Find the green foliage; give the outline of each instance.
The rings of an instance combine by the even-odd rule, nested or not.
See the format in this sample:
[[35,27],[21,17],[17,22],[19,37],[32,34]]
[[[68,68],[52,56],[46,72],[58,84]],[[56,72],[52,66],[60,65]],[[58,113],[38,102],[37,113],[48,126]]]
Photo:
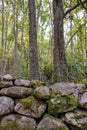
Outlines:
[[[87,54],[86,56],[87,48],[87,28],[86,19],[87,15],[85,10],[82,10],[82,6],[80,6],[80,7],[76,9],[67,15],[67,16],[64,20],[64,28],[66,53],[68,68],[68,81],[77,82],[86,82],[87,80]],[[38,53],[39,58],[40,74],[40,80],[45,81],[47,86],[53,82],[53,23],[52,4],[52,0],[48,1],[49,0],[45,0],[40,3],[40,0],[36,0],[37,28],[37,33]],[[26,77],[27,80],[29,77],[29,42],[28,35],[29,25],[28,20],[29,22],[28,15],[28,1],[24,0],[24,4],[23,6],[23,1],[18,2],[20,1],[17,0],[16,6],[16,10],[18,13],[18,20],[17,24],[18,28],[18,32],[17,57],[19,76]],[[5,11],[4,12],[5,23],[4,36],[4,42],[5,40],[4,46],[2,46],[2,42],[1,40],[0,48],[0,52],[1,60],[3,61],[3,65],[5,69],[5,73],[9,73],[9,72],[13,74],[14,58],[14,45],[15,41],[14,32],[14,22],[15,18],[14,13],[13,2],[9,1],[10,0],[5,0],[4,3],[4,7]],[[71,7],[72,7],[78,3],[74,0],[70,1],[63,0],[64,10],[65,11]],[[0,20],[0,36],[2,36],[2,20]],[[70,28],[70,22],[72,19],[72,28]],[[0,18],[2,18],[2,14],[0,14]],[[22,30],[23,32],[23,40],[22,37]],[[71,35],[75,34],[73,37]],[[68,44],[69,39],[70,41],[69,43]],[[71,41],[70,39],[72,37]]]

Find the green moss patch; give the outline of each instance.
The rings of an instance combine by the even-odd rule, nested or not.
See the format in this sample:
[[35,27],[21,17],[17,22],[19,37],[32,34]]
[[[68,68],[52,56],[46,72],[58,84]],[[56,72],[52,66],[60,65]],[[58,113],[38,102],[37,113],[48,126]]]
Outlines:
[[59,126],[58,130],[66,130],[65,126]]
[[78,101],[74,95],[72,93],[70,96],[69,94],[66,98],[67,104],[70,106],[76,106],[77,108],[78,102]]
[[33,96],[29,96],[29,97],[22,99],[21,102],[22,103],[24,108],[26,109],[31,107],[32,103],[36,100],[35,99]]
[[12,123],[8,123],[8,124],[4,126],[0,125],[0,130],[17,130],[17,123],[13,122]]

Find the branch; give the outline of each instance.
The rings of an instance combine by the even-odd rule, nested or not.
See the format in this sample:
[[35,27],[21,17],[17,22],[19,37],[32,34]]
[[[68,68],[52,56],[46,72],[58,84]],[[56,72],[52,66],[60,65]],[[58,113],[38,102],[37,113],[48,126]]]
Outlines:
[[64,14],[63,18],[65,18],[68,13],[69,13],[81,5],[87,3],[87,0],[84,1],[79,3],[78,3],[74,6],[66,11]]
[[81,25],[80,25],[76,31],[75,33],[74,31],[74,33],[68,41],[65,47],[66,49],[68,45],[76,34],[77,34],[82,27],[86,25],[86,23],[85,23]]

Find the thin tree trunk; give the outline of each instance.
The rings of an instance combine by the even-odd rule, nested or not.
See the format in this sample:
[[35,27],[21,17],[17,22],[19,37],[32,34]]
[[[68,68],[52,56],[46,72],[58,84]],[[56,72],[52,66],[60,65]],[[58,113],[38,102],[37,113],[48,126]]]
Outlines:
[[[3,51],[4,48],[4,0],[2,0],[2,46],[1,46]],[[3,75],[3,53],[4,53],[2,50],[2,54],[0,56],[0,75]]]
[[[6,20],[5,25],[6,23],[5,27],[6,25],[5,36],[5,48],[4,46],[5,50],[5,54],[9,53],[7,50],[6,44],[7,46],[7,41],[8,29],[8,17],[7,15]],[[7,58],[4,62],[4,66],[3,71],[4,75],[6,73],[6,69],[8,60]],[[7,71],[7,73],[8,73],[8,72]]]
[[64,37],[63,22],[63,16],[64,14],[63,9],[63,5],[62,0],[57,0],[59,1],[53,0],[53,6],[54,22],[54,80],[55,82],[62,81],[66,81],[67,79],[67,66],[65,54],[64,41]]
[[35,0],[30,0],[28,1],[29,3],[28,2],[29,8],[29,52],[30,66],[30,80],[39,79],[39,69],[38,58],[38,54],[37,39],[37,33],[36,29],[37,31],[36,26],[36,13],[35,4]]
[[18,1],[14,0],[14,14],[15,18],[14,23],[14,39],[15,37],[14,46],[14,75],[16,78],[18,74],[17,67],[18,69],[17,60],[17,55],[18,57],[17,53],[17,49],[18,39],[18,14],[17,10],[18,12],[17,7],[17,2]]
[[[23,54],[23,43],[24,31],[24,21],[22,24],[21,37],[21,49],[20,62],[20,76],[22,73],[22,66]],[[22,9],[23,8],[24,11],[24,0],[22,0],[23,5]],[[23,12],[23,16],[24,18],[24,14]]]

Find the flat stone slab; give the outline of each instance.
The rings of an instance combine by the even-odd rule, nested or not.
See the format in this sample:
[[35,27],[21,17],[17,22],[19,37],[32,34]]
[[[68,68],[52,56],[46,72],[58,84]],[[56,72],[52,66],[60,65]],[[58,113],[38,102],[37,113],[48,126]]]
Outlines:
[[56,83],[50,86],[49,85],[49,89],[53,92],[51,93],[60,94],[63,96],[71,94],[75,92],[76,86],[74,83],[69,83],[59,82],[61,83]]
[[15,85],[18,86],[24,86],[29,87],[30,83],[30,81],[28,80],[20,79],[16,79],[15,81]]
[[9,97],[4,96],[0,96],[0,116],[3,116],[12,112],[14,108],[14,100]]
[[14,80],[13,76],[9,75],[11,74],[7,74],[3,76],[3,80],[9,81]]
[[13,82],[11,81],[1,81],[0,84],[0,88],[4,88],[13,86]]
[[15,87],[5,88],[1,89],[0,91],[0,95],[11,96],[9,97],[18,98],[23,98],[29,96],[32,92],[32,88],[19,87],[13,86]]

